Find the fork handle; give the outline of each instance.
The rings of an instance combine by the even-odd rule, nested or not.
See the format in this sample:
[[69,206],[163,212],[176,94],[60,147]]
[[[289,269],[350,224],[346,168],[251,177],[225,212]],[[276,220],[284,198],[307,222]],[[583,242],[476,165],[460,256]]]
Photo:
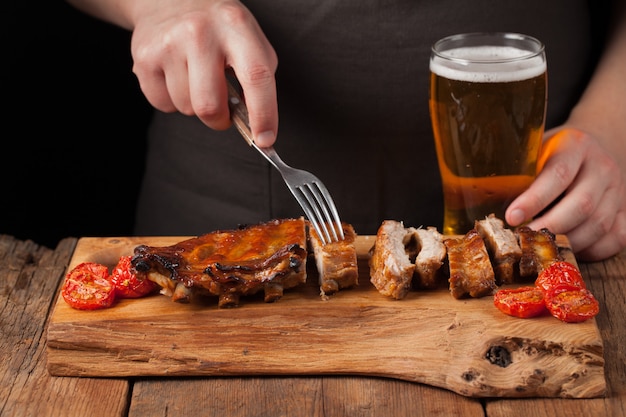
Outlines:
[[229,96],[228,98],[231,114],[231,118],[237,129],[250,146],[256,147],[253,138],[249,124],[249,117],[247,108],[240,94],[229,80],[228,83],[228,92]]
[[249,120],[248,111],[244,101],[237,89],[232,84],[230,80],[228,81],[229,105],[231,113],[231,118],[237,129],[247,142],[251,146],[259,152],[276,168],[280,171],[281,168],[288,167],[280,158],[272,146],[262,148],[257,145],[254,141],[249,124]]

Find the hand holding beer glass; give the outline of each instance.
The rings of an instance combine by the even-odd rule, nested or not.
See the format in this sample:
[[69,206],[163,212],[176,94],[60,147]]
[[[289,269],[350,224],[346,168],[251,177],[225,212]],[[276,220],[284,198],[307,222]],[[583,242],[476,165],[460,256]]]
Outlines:
[[470,33],[450,36],[437,41],[432,47],[430,63],[430,112],[444,196],[444,216],[443,233],[447,235],[464,234],[474,227],[474,222],[492,213],[504,220],[504,213],[509,204],[530,185],[537,175],[537,161],[541,147],[544,130],[547,95],[547,68],[544,46],[539,40],[522,34],[506,33]]

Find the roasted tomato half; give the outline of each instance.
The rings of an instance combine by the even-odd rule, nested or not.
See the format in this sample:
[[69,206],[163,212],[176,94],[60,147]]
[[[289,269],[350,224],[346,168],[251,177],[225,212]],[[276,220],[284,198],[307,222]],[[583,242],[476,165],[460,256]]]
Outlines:
[[565,322],[573,323],[585,321],[595,316],[599,313],[599,303],[590,291],[584,288],[573,289],[546,293],[545,303],[547,308],[553,316]]
[[114,285],[109,280],[109,272],[107,267],[101,264],[89,262],[85,262],[78,265],[68,272],[61,293],[65,301],[73,308],[84,310],[92,310],[110,307],[114,303],[116,294]]
[[525,287],[510,289],[499,289],[494,295],[494,304],[499,310],[508,315],[521,318],[531,318],[543,314],[546,310],[546,306],[544,300],[544,293],[539,288],[527,286]]
[[139,298],[151,293],[157,288],[157,284],[147,279],[140,279],[133,271],[131,267],[131,260],[132,256],[122,256],[115,267],[113,269],[109,278],[115,287],[117,296],[121,298]]
[[579,269],[574,265],[568,262],[560,261],[552,264],[543,270],[538,276],[535,282],[536,286],[543,291],[546,308],[555,317],[563,321],[572,323],[585,321],[593,317],[599,313],[599,303],[592,293],[587,289]]
[[546,292],[552,291],[558,286],[562,287],[581,288],[587,288],[580,272],[576,266],[566,261],[556,261],[540,272],[534,284]]

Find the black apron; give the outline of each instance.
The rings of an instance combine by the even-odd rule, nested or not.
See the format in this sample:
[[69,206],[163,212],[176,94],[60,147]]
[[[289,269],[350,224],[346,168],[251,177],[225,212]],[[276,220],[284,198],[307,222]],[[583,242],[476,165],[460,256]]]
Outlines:
[[[360,0],[334,1],[253,0],[244,2],[254,14],[278,55],[277,87],[280,118],[276,150],[287,164],[310,171],[323,181],[332,194],[343,221],[351,223],[359,235],[375,234],[383,219],[402,220],[406,226],[435,226],[442,230],[442,193],[428,110],[428,82],[430,45],[441,37],[455,33],[478,31],[513,31],[535,36],[546,44],[549,90],[547,128],[563,122],[579,97],[590,75],[593,52],[588,2],[581,0],[540,0],[462,1]],[[150,129],[145,173],[136,218],[136,235],[192,235],[280,218],[304,215],[277,171],[234,130],[215,132],[191,116],[156,113]]]

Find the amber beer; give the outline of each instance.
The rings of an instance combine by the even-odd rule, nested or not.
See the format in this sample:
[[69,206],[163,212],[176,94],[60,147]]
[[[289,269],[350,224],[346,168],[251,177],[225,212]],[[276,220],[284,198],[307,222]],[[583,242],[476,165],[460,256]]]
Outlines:
[[474,221],[492,213],[502,219],[507,206],[522,192],[527,189],[537,175],[537,161],[543,137],[547,95],[546,61],[543,46],[537,39],[517,34],[465,34],[445,38],[434,44],[430,62],[430,112],[444,194],[444,234],[464,234],[474,226]]

